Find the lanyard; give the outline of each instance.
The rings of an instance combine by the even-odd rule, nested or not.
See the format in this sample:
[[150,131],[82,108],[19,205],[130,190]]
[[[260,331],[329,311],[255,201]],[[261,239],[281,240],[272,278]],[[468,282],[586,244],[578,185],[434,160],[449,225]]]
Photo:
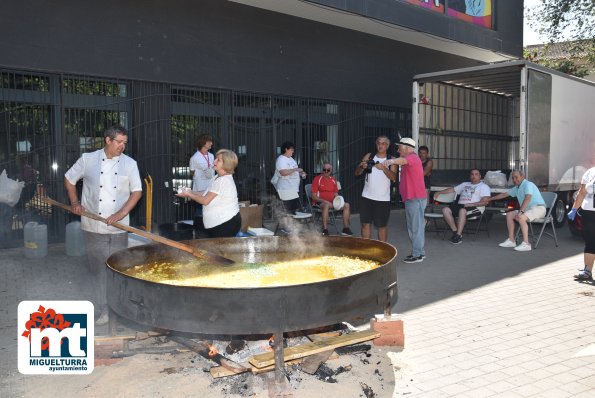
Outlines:
[[209,155],[208,151],[206,155],[199,151],[199,152],[205,159],[207,163],[208,168],[210,168],[210,162]]

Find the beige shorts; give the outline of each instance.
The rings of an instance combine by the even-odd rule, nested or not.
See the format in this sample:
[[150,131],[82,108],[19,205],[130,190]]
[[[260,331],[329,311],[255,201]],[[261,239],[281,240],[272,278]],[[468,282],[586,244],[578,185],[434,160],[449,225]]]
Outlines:
[[525,211],[524,215],[530,220],[528,221],[532,221],[536,219],[545,217],[546,213],[546,207],[544,206],[536,206],[532,208],[526,211]]

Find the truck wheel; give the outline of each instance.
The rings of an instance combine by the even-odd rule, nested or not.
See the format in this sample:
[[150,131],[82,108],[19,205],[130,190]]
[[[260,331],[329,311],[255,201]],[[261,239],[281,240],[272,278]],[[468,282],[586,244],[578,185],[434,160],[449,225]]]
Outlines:
[[556,202],[551,214],[553,218],[555,228],[560,228],[565,224],[566,216],[566,206],[565,202],[561,199],[558,199]]

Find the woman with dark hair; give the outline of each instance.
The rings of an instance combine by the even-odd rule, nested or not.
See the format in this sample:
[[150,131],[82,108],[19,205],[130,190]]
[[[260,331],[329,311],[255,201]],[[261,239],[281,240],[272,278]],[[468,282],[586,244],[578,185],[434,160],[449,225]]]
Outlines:
[[595,258],[595,205],[594,201],[595,197],[595,166],[586,171],[582,178],[580,188],[573,206],[568,214],[568,218],[572,221],[576,216],[578,209],[580,208],[580,214],[582,218],[583,228],[583,238],[585,242],[584,257],[584,269],[574,276],[575,279],[581,281],[593,279],[592,275]]
[[241,226],[241,216],[239,210],[237,191],[233,178],[233,174],[238,163],[237,155],[233,151],[225,149],[221,149],[216,154],[213,164],[213,168],[217,175],[210,185],[203,193],[199,193],[188,190],[183,190],[177,194],[177,196],[192,199],[203,206],[203,220],[206,233],[212,238],[219,237],[235,237],[240,230]]
[[[193,181],[192,187],[192,191],[201,193],[206,191],[215,175],[214,166],[214,155],[210,152],[209,152],[213,144],[213,139],[210,135],[202,134],[198,137],[197,146],[197,150],[193,156],[190,159],[189,167],[191,176]],[[201,204],[197,203],[194,215],[194,225],[196,230],[204,230],[202,223],[203,208]]]
[[276,171],[279,176],[276,186],[279,195],[288,214],[294,214],[300,207],[299,197],[300,177],[305,178],[306,174],[298,165],[296,161],[292,157],[295,151],[295,145],[291,142],[284,142],[281,147],[281,153],[276,161]]

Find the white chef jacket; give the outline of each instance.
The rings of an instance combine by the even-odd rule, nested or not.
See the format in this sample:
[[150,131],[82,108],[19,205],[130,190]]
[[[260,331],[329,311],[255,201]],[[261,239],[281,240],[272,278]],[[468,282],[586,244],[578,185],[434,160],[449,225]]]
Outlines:
[[[65,174],[65,178],[74,186],[82,177],[83,185],[81,204],[85,210],[99,215],[106,218],[120,210],[130,197],[131,192],[142,191],[142,185],[136,161],[124,154],[110,159],[106,157],[104,148],[93,152],[83,154],[77,161]],[[81,217],[81,228],[86,231],[104,234],[122,233],[121,230],[101,222],[85,217]],[[118,222],[129,226],[129,214]]]

